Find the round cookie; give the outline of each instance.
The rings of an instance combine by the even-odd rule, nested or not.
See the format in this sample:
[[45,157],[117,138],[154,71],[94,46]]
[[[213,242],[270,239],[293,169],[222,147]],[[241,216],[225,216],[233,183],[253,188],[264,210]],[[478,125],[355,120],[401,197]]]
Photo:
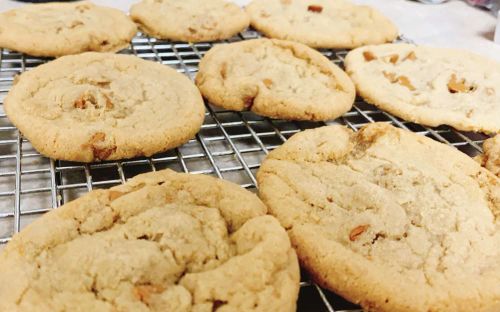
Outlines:
[[76,54],[87,51],[115,52],[127,47],[137,31],[136,25],[131,21],[129,17],[119,10],[95,5],[87,1],[76,1],[78,2],[37,4],[26,5],[20,8],[0,13],[0,47],[18,51],[34,56],[55,57],[72,54]]
[[448,125],[460,130],[469,131],[500,132],[500,64],[482,57],[464,51],[406,44],[386,44],[384,45],[362,47],[349,52],[345,60],[346,70],[353,80],[360,95],[368,102],[406,120],[430,126]]
[[376,10],[368,6],[354,4],[349,1],[339,0],[254,0],[245,8],[251,19],[251,25],[268,37],[273,38],[297,41],[315,48],[349,49],[368,44],[375,44],[389,42],[395,40],[398,35],[398,31],[391,21]]
[[283,145],[270,153],[263,163],[258,173],[260,197],[287,230],[302,264],[320,284],[359,304],[367,311],[500,311],[500,180],[469,157],[456,149],[420,135],[381,123],[367,125],[356,133],[342,126],[330,126],[305,131],[295,135]]
[[479,160],[483,167],[489,170],[500,178],[500,134],[498,134],[491,138],[484,141],[483,146],[483,155],[479,156]]
[[138,176],[119,186],[106,190],[97,190],[46,214],[15,236],[0,255],[0,311],[216,311],[295,311],[300,279],[297,257],[284,230],[276,219],[265,215],[266,207],[255,195],[234,184],[207,176],[182,174],[167,170]]
[[249,17],[240,7],[233,3],[223,0],[144,0],[132,6],[130,10],[130,14],[133,20],[140,25],[140,30],[151,36],[162,39],[169,39],[175,41],[195,42],[220,40],[229,38],[246,29],[249,25]]
[[202,97],[192,82],[185,76],[166,66],[141,59],[134,56],[89,52],[84,54],[62,57],[24,73],[17,80],[5,99],[4,108],[9,118],[38,151],[48,157],[65,160],[86,162],[148,156],[180,145],[192,138],[199,130],[203,121],[205,109]]
[[238,111],[249,110],[266,117],[299,120],[325,120],[337,118],[351,109],[355,96],[354,87],[348,76],[337,66],[320,53],[302,44],[289,41],[265,39],[255,39],[234,43],[215,46],[204,56],[199,65],[199,72],[196,77],[196,83],[203,95],[213,104],[224,108]]

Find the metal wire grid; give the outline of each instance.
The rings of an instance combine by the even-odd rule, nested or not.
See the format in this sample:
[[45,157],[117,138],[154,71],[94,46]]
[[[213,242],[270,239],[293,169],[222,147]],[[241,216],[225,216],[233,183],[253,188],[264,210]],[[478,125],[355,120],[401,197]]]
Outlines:
[[[137,174],[166,168],[196,174],[206,174],[231,181],[251,190],[256,191],[255,173],[264,157],[294,134],[302,130],[325,125],[321,122],[297,122],[264,118],[249,112],[237,112],[219,109],[207,104],[204,124],[196,137],[181,147],[146,158],[89,164],[50,160],[40,155],[9,121],[0,104],[0,246],[9,241],[12,235],[45,212],[78,197],[95,188],[107,188],[124,182]],[[486,136],[481,134],[459,132],[448,127],[430,128],[401,120],[358,99],[352,110],[336,120],[328,123],[344,124],[356,131],[365,124],[380,121],[384,121],[453,146],[472,156],[482,152],[481,145]],[[209,43],[188,44],[162,41],[140,35],[133,39],[130,48],[123,52],[170,66],[194,79],[200,59],[214,45]],[[303,274],[298,305],[298,311],[361,311],[358,307],[310,282],[307,276]],[[44,63],[49,59],[35,58],[7,50],[0,50],[0,103],[2,103],[16,75]],[[322,50],[322,53],[341,67],[347,51]],[[230,42],[256,38],[260,35],[252,30],[224,42]]]

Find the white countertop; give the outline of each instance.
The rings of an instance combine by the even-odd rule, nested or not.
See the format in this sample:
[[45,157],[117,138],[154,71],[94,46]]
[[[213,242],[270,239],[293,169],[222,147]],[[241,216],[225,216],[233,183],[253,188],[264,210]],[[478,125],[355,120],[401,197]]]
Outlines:
[[[452,0],[446,3],[438,5],[425,5],[418,2],[405,0],[355,0],[355,2],[370,5],[377,8],[394,21],[403,35],[419,44],[426,44],[447,47],[462,48],[500,61],[500,45],[493,42],[496,20],[494,16],[485,11],[469,6],[464,2],[459,0]],[[93,0],[97,4],[115,7],[127,11],[132,3],[138,2],[138,0]],[[0,0],[0,11],[24,5],[24,3],[8,0]],[[248,0],[235,0],[237,4],[244,5],[249,2]]]

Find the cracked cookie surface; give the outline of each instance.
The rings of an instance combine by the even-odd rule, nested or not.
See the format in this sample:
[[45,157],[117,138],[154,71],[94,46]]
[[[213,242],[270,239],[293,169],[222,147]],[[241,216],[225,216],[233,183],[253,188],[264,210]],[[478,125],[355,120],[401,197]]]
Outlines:
[[500,178],[500,134],[498,134],[491,138],[484,141],[483,146],[483,153],[478,159],[482,165],[484,167],[489,170]]
[[469,157],[455,149],[422,136],[381,123],[367,125],[356,133],[342,126],[323,127],[298,133],[267,156],[257,174],[261,199],[287,230],[301,262],[319,283],[371,311],[499,311],[500,305],[500,180]]
[[153,37],[178,41],[194,42],[207,41],[215,41],[229,38],[246,29],[249,25],[249,18],[245,12],[237,5],[225,0],[144,0],[132,6],[130,13],[133,20],[140,25],[141,30]]
[[168,170],[136,176],[123,185],[107,190],[97,190],[46,214],[15,236],[0,255],[0,310],[5,311],[228,311],[294,311],[299,287],[299,270],[297,258],[285,231],[273,217],[265,215],[266,207],[255,195],[234,184],[203,175],[181,174]]
[[18,51],[31,55],[38,56],[55,57],[89,51],[110,52],[115,52],[127,47],[130,41],[137,32],[137,27],[127,15],[116,9],[94,5],[86,0],[77,2],[40,4],[32,4],[8,11],[0,14],[0,47]]
[[315,48],[353,48],[368,44],[375,44],[389,42],[397,38],[398,32],[393,23],[376,10],[368,6],[352,4],[350,1],[338,0],[254,0],[245,8],[250,16],[252,26],[270,38],[284,39],[300,42]]
[[345,61],[346,70],[354,82],[358,93],[368,102],[376,106],[406,120],[430,126],[448,125],[464,131],[500,132],[500,64],[477,55],[464,51],[406,44],[386,44],[384,45],[362,47],[349,52]]
[[238,111],[250,110],[260,115],[275,118],[302,120],[325,120],[337,118],[351,109],[355,95],[354,87],[348,76],[337,66],[320,53],[302,44],[293,42],[273,39],[256,39],[240,42],[215,46],[201,60],[196,78],[196,83],[202,93],[211,103],[224,108]]
[[199,91],[187,77],[164,65],[144,60],[134,56],[89,52],[84,54],[62,57],[24,73],[16,80],[5,101],[4,108],[9,118],[38,151],[46,156],[57,159],[86,162],[148,156],[180,145],[193,137],[198,131],[203,121],[205,108]]

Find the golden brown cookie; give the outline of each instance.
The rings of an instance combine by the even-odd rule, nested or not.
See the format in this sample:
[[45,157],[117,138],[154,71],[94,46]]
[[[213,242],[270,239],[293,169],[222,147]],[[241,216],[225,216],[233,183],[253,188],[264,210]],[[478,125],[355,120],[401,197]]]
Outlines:
[[245,8],[251,19],[251,25],[268,37],[296,41],[317,48],[353,48],[368,44],[374,44],[390,42],[396,39],[399,32],[392,22],[372,7],[354,4],[350,1],[339,0],[254,0]]
[[27,5],[23,7],[0,13],[0,47],[18,51],[35,56],[46,56],[55,57],[88,51],[113,52],[126,48],[137,31],[137,27],[127,15],[116,9],[94,5],[88,1],[76,1],[78,2],[35,4]]
[[464,51],[407,44],[386,44],[375,46],[366,46],[350,51],[345,60],[346,70],[354,82],[358,93],[368,102],[378,107],[406,120],[430,126],[448,125],[460,130],[469,131],[500,132],[500,64],[480,56]]
[[182,174],[167,170],[138,176],[119,186],[106,190],[96,190],[45,215],[16,235],[0,255],[0,311],[7,311],[200,311],[294,311],[299,287],[299,269],[296,255],[285,232],[276,219],[265,215],[266,207],[255,195],[234,184],[207,176]]
[[260,197],[287,230],[302,264],[320,284],[359,304],[367,311],[500,311],[500,187],[500,180],[469,157],[454,148],[417,134],[381,123],[366,125],[356,133],[343,126],[323,127],[298,133],[267,156],[258,173]]
[[337,66],[320,53],[302,44],[289,41],[265,39],[256,39],[234,43],[214,46],[201,61],[196,79],[196,83],[202,93],[211,103],[224,108],[238,111],[250,110],[260,115],[275,118],[299,120],[322,120],[335,119],[351,109],[355,96],[354,87],[348,76]]
[[215,41],[229,38],[246,29],[249,25],[249,18],[245,12],[238,6],[230,1],[224,0],[144,0],[132,6],[130,13],[133,20],[140,25],[141,30],[151,36],[162,39],[168,39],[176,41],[194,42],[207,41]]
[[164,65],[144,60],[134,56],[89,52],[84,54],[62,57],[22,74],[8,94],[3,106],[9,118],[38,151],[49,158],[86,162],[147,156],[179,146],[193,137],[199,130],[203,121],[205,109],[201,95],[195,86],[187,77]]

